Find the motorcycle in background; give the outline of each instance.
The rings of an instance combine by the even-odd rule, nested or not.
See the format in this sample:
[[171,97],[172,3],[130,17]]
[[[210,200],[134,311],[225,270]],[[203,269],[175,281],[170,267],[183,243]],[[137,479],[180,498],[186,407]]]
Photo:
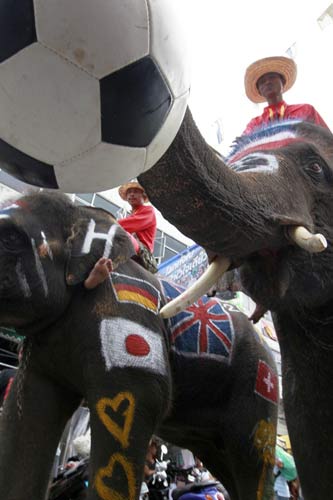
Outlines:
[[88,475],[89,459],[86,458],[81,460],[73,461],[68,462],[68,467],[61,471],[51,484],[48,494],[48,500],[85,500],[87,495],[88,481]]
[[230,500],[228,493],[222,484],[214,479],[209,472],[204,466],[198,457],[195,457],[195,465],[189,469],[178,468],[173,465],[169,468],[172,479],[170,486],[170,490],[169,499],[179,500]]

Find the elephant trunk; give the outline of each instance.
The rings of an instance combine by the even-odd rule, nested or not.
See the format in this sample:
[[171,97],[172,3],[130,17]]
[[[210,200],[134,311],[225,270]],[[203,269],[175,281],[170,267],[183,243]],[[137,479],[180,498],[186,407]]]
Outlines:
[[[189,110],[187,110],[183,123],[172,145],[154,167],[139,176],[139,181],[145,189],[151,201],[163,214],[171,222],[182,232],[214,255],[221,254],[235,261],[253,252],[266,248],[268,241],[270,249],[280,246],[282,241],[288,242],[285,225],[304,225],[311,230],[311,219],[304,220],[292,215],[294,210],[288,209],[289,218],[282,215],[283,202],[275,189],[274,193],[267,185],[267,174],[255,173],[238,173],[230,168],[214,150],[208,146],[196,126]],[[295,214],[300,200],[294,202]],[[286,193],[289,198],[294,199],[294,194]],[[277,190],[280,183],[276,182]]]

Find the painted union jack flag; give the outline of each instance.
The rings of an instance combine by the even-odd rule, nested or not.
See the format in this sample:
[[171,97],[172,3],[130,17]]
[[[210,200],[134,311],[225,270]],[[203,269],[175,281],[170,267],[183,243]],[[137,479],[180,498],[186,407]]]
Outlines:
[[[219,300],[215,298],[211,298],[204,296],[185,310],[170,319],[171,343],[177,351],[195,354],[219,355],[220,356],[229,357],[231,353],[234,336],[233,326],[229,315]],[[182,292],[183,288],[161,279],[164,292],[168,300],[174,298]]]

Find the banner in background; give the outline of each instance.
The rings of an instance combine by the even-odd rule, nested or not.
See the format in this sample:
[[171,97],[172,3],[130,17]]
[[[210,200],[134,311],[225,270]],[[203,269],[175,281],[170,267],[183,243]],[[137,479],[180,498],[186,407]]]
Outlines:
[[184,250],[159,266],[158,271],[160,273],[170,280],[177,284],[186,288],[196,281],[204,272],[208,265],[208,260],[207,255],[204,249],[197,245],[192,245],[192,246]]

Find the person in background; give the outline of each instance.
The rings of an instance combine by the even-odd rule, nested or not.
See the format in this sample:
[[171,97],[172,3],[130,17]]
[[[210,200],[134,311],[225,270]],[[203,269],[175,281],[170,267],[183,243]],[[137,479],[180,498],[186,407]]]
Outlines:
[[[132,210],[129,216],[118,220],[118,222],[127,232],[132,242],[136,254],[134,258],[136,261],[149,271],[153,273],[157,273],[157,265],[153,253],[157,227],[156,217],[154,209],[151,205],[146,205],[148,198],[142,186],[135,180],[121,186],[118,191],[122,199],[127,201],[131,205]],[[84,283],[86,289],[92,289],[104,281],[112,270],[112,263],[110,259],[104,258],[100,258],[97,262]]]
[[297,478],[293,479],[295,480],[289,481],[288,480],[288,484],[290,492],[290,499],[293,500],[299,500],[300,498],[299,494],[300,486],[299,479]]
[[274,484],[275,500],[289,500],[291,495],[290,496],[290,492],[287,480],[285,478],[281,472],[282,467],[283,469],[283,463],[280,459],[276,458],[274,469],[275,480]]
[[152,439],[149,444],[147,452],[145,459],[144,470],[144,480],[148,483],[155,471],[156,467],[156,461],[157,451],[158,449],[157,442]]
[[295,62],[291,59],[287,57],[282,57],[274,56],[261,59],[254,62],[246,69],[244,80],[245,90],[247,96],[252,102],[256,103],[267,102],[262,114],[252,119],[247,125],[242,135],[247,135],[264,126],[276,120],[289,119],[298,119],[311,122],[323,127],[329,128],[323,119],[313,106],[309,104],[287,104],[283,98],[283,93],[288,91],[292,87],[295,82],[297,74],[297,68]]
[[[248,98],[255,103],[267,102],[267,106],[263,110],[262,114],[252,119],[247,125],[242,135],[248,135],[266,126],[275,121],[290,119],[297,119],[310,122],[328,129],[329,128],[323,119],[314,107],[309,104],[287,104],[283,97],[283,93],[288,91],[292,87],[296,80],[297,72],[297,67],[294,61],[290,58],[282,56],[274,56],[260,59],[252,63],[246,70],[244,78],[245,91]],[[256,304],[256,307],[249,319],[256,324],[265,313],[267,309],[260,304]]]
[[148,198],[142,186],[137,181],[132,181],[124,185],[120,186],[119,191],[121,198],[129,203],[132,209],[131,214],[127,217],[117,221],[131,236],[134,248],[137,254],[143,261],[144,267],[151,271],[147,262],[150,262],[153,253],[157,227],[156,217],[154,208],[150,205],[146,205]]

